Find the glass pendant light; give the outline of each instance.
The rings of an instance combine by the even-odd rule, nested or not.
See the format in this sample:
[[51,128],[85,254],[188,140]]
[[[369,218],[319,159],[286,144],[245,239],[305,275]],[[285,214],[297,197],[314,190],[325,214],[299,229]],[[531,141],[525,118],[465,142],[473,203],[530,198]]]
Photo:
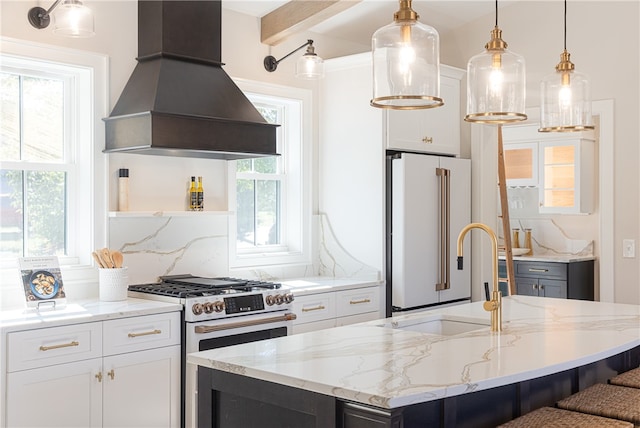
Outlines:
[[399,0],[400,9],[395,13],[393,22],[377,30],[372,37],[373,71],[373,98],[370,105],[380,108],[404,110],[421,109],[438,107],[444,104],[440,94],[439,33],[432,27],[418,22],[419,15],[411,9],[411,0]]
[[485,51],[472,57],[469,61],[467,67],[467,114],[464,121],[479,123],[502,124],[526,120],[525,107],[525,93],[526,87],[525,62],[523,57],[506,49],[508,44],[501,39],[502,31],[498,26],[498,1],[496,0],[496,21],[495,26],[491,33],[491,39],[485,46]]
[[53,11],[54,23],[54,34],[57,34],[70,37],[89,37],[95,35],[94,26],[94,18],[91,9],[87,7],[79,0],[63,0],[61,4]]
[[575,66],[570,60],[570,55],[566,48],[566,28],[567,4],[565,0],[564,5],[564,50],[560,56],[561,60],[555,67],[556,72],[545,77],[541,83],[541,125],[538,132],[569,132],[589,130],[594,129],[592,122],[590,91],[590,84],[587,75],[575,71]]
[[307,47],[305,54],[297,60],[295,77],[312,80],[324,77],[324,62],[322,58],[317,55],[311,40],[311,42]]

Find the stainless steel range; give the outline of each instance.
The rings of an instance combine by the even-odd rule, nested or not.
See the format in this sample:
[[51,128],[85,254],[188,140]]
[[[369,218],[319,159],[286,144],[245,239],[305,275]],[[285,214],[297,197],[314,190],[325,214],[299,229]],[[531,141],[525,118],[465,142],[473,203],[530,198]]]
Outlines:
[[128,295],[132,297],[170,302],[178,302],[183,304],[183,370],[182,395],[185,406],[183,410],[183,426],[192,427],[197,425],[196,414],[197,392],[197,368],[193,366],[186,367],[186,353],[208,350],[231,345],[285,336],[291,333],[292,321],[297,317],[292,312],[294,296],[289,288],[278,283],[224,277],[208,278],[188,275],[161,276],[161,282],[148,284],[130,285]]

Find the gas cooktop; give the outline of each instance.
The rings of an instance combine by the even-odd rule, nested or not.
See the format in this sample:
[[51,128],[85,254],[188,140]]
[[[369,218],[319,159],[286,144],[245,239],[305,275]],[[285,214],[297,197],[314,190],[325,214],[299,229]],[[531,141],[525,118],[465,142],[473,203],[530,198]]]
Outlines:
[[278,289],[283,286],[278,283],[267,282],[256,280],[246,280],[228,277],[209,278],[190,275],[173,275],[160,277],[161,282],[147,284],[129,285],[128,290],[142,293],[172,297],[182,298],[234,294]]

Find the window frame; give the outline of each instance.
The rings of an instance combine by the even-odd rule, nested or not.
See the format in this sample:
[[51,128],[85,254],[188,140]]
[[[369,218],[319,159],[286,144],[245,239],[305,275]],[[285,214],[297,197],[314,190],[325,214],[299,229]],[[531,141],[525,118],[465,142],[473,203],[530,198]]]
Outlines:
[[[65,280],[73,281],[94,280],[96,273],[90,252],[107,244],[107,170],[108,162],[100,147],[104,147],[105,133],[102,118],[108,115],[108,57],[104,55],[14,39],[0,37],[0,66],[15,69],[25,65],[30,67],[23,74],[32,74],[29,70],[39,68],[44,73],[67,76],[74,83],[73,88],[65,91],[65,102],[71,102],[70,117],[65,117],[65,162],[69,169],[67,192],[69,199],[67,206],[67,229],[67,256],[59,256],[60,265],[65,271]],[[13,278],[17,267],[17,259],[2,259],[0,263],[0,274],[3,279]],[[44,168],[59,169],[61,164],[50,164]],[[16,162],[0,162],[8,167],[17,166]],[[31,162],[34,167],[38,162]]]
[[[278,98],[275,104],[284,105],[285,111],[282,124],[278,129],[278,151],[283,155],[280,162],[281,174],[285,177],[281,182],[281,234],[282,240],[280,245],[243,249],[237,248],[236,175],[236,161],[228,161],[228,204],[230,213],[229,218],[229,269],[283,265],[299,265],[311,263],[311,211],[311,149],[312,145],[311,90],[250,81],[242,79],[233,79],[250,100],[267,104]],[[300,119],[296,124],[287,113],[287,108],[299,114]],[[260,179],[260,174],[256,174],[253,178]],[[299,140],[299,145],[290,143]]]

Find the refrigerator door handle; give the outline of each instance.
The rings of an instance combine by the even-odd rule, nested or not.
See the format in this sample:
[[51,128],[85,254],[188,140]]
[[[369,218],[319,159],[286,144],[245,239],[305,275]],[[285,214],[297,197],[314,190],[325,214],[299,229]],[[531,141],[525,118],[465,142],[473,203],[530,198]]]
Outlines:
[[436,291],[446,290],[450,288],[450,182],[451,170],[443,168],[436,168],[436,174],[440,179],[440,265],[439,280],[436,286]]

